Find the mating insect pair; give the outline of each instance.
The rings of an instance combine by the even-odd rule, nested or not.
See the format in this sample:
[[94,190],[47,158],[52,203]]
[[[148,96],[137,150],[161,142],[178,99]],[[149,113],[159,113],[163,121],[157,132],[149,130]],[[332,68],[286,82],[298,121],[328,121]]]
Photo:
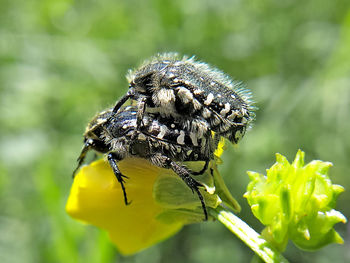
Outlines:
[[[146,62],[136,70],[129,73],[128,78],[130,86],[128,91],[116,104],[113,109],[108,110],[97,115],[88,126],[85,135],[85,145],[79,159],[79,167],[82,163],[88,149],[92,149],[107,154],[109,162],[115,174],[123,189],[125,203],[127,199],[123,177],[118,168],[116,162],[133,154],[147,159],[157,166],[169,168],[175,171],[193,191],[197,193],[201,201],[205,216],[207,218],[206,208],[201,194],[197,188],[202,185],[195,180],[191,176],[199,173],[192,173],[184,166],[176,162],[193,161],[206,161],[202,173],[207,169],[208,164],[213,158],[213,153],[221,136],[229,139],[232,143],[236,143],[242,138],[254,115],[250,99],[250,93],[240,87],[220,71],[192,58],[180,58],[175,54],[165,54],[157,56]],[[123,109],[123,105],[129,100],[136,101],[136,107]],[[213,131],[216,138],[211,137]]]

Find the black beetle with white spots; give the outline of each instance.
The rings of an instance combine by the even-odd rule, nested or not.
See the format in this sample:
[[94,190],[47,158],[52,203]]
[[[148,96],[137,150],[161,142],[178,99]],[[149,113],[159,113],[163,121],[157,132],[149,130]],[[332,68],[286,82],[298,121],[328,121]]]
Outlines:
[[[207,169],[210,161],[214,158],[213,154],[217,146],[213,137],[209,131],[194,143],[193,138],[193,132],[181,129],[181,125],[172,118],[164,118],[155,114],[145,112],[142,119],[142,124],[139,130],[136,125],[137,119],[137,108],[133,106],[123,108],[115,114],[112,113],[112,108],[97,114],[88,125],[84,134],[85,141],[84,146],[78,159],[79,163],[76,172],[82,164],[89,150],[93,150],[106,155],[109,163],[122,188],[124,197],[125,204],[129,204],[124,183],[126,176],[121,173],[118,167],[118,162],[129,157],[140,157],[149,160],[152,164],[162,168],[172,169],[187,185],[194,192],[196,192],[201,202],[205,217],[207,220],[207,213],[205,204],[201,193],[198,188],[204,186],[194,179],[191,175],[199,175],[204,173]],[[191,171],[182,163],[188,161],[200,161],[204,162],[203,168],[199,171]]]
[[[126,176],[121,173],[118,167],[118,161],[131,156],[135,156],[147,159],[153,164],[159,167],[172,169],[189,187],[200,198],[206,221],[208,217],[203,197],[198,188],[204,186],[191,176],[205,173],[208,168],[208,164],[214,158],[213,154],[221,136],[235,144],[242,138],[255,116],[249,91],[241,87],[240,83],[232,81],[227,75],[205,63],[197,61],[193,58],[181,57],[173,53],[167,53],[158,55],[145,62],[138,68],[128,73],[129,88],[126,94],[111,108],[96,115],[88,125],[84,134],[84,147],[78,159],[78,166],[75,170],[74,174],[82,164],[88,151],[93,150],[107,155],[107,159],[123,190],[125,204],[129,204],[124,186]],[[201,171],[191,171],[182,163],[187,161],[201,161],[205,163]],[[124,106],[129,101],[133,106]]]
[[152,112],[156,112],[165,117],[170,116],[187,124],[189,120],[192,122],[189,128],[196,133],[199,137],[208,130],[215,132],[219,136],[223,136],[233,143],[237,143],[244,135],[247,128],[254,118],[254,113],[251,98],[251,93],[238,82],[234,82],[226,75],[217,69],[212,67],[205,63],[197,61],[194,58],[180,57],[176,54],[171,53],[167,53],[156,56],[145,62],[138,68],[129,72],[127,77],[129,82],[129,90],[115,105],[113,111],[115,114],[125,102],[130,99],[138,102],[139,120],[141,120],[144,111]]

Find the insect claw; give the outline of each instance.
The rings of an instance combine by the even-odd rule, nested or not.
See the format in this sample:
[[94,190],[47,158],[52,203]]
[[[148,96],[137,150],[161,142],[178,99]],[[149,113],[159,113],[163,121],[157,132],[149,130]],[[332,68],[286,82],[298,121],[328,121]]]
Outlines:
[[129,179],[129,177],[125,175],[121,174],[120,173],[120,177],[124,178]]

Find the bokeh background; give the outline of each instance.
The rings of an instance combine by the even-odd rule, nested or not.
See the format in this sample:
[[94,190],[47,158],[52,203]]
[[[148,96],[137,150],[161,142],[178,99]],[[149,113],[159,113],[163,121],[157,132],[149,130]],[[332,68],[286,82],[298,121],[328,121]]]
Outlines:
[[[333,182],[344,186],[349,190],[340,196],[337,208],[350,218],[350,177],[349,173],[350,141],[350,6],[349,0],[310,0],[306,1],[284,0],[245,1],[241,0],[153,0],[149,1],[83,0],[0,0],[0,261],[4,263],[29,262],[249,262],[253,253],[219,223],[206,223],[188,226],[175,236],[164,242],[136,255],[127,258],[120,256],[109,240],[106,233],[91,226],[83,225],[69,218],[64,209],[72,181],[71,174],[82,145],[82,133],[86,124],[95,113],[113,104],[127,90],[126,71],[157,52],[176,51],[182,54],[195,55],[200,59],[218,67],[239,81],[243,81],[252,92],[258,108],[256,122],[237,148],[229,146],[223,157],[224,162],[220,170],[231,190],[243,206],[241,217],[259,231],[263,228],[253,216],[242,195],[248,182],[247,170],[263,172],[275,162],[275,152],[283,153],[291,162],[299,148],[306,152],[306,160],[319,159],[332,162],[331,175]],[[300,251],[290,243],[284,255],[292,262],[350,262],[348,225],[336,225],[337,229],[345,239],[345,245],[331,245],[313,253]]]

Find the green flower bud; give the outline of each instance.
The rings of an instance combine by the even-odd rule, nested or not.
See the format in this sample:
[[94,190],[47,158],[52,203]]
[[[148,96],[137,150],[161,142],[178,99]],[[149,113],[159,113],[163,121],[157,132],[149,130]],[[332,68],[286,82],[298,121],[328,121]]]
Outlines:
[[305,153],[299,150],[293,163],[291,165],[286,158],[280,154],[276,154],[276,158],[277,162],[269,169],[267,169],[267,176],[254,172],[248,172],[251,181],[244,196],[248,201],[253,213],[266,227],[263,232],[262,235],[277,248],[282,251],[285,247],[289,239],[302,249],[309,250],[317,249],[330,243],[343,243],[342,237],[332,228],[335,224],[341,222],[346,223],[346,218],[342,214],[334,209],[338,195],[345,190],[340,185],[333,185],[328,176],[328,170],[333,165],[329,162],[315,160],[304,166],[304,157]]

